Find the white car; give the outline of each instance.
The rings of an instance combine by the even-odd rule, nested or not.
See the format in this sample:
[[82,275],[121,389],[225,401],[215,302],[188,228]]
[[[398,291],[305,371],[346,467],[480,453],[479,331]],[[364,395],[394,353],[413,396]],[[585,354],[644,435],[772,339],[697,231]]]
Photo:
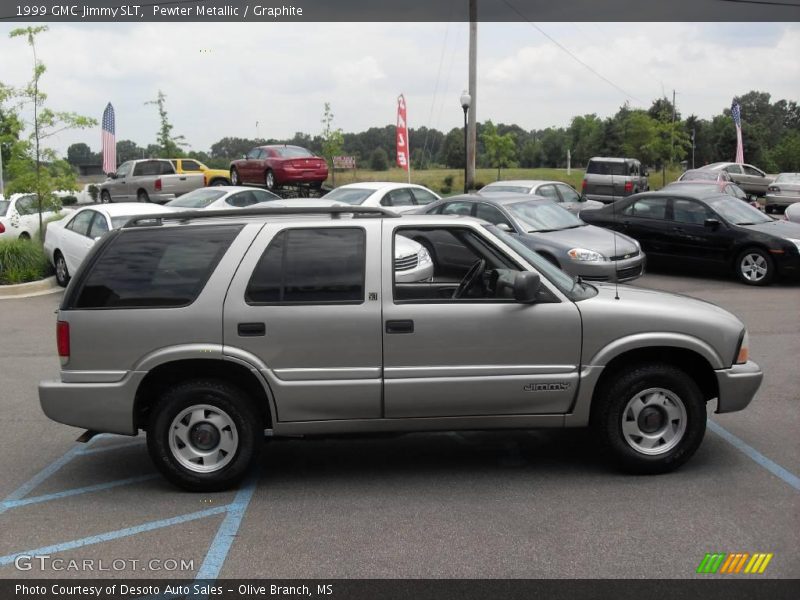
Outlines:
[[509,180],[493,182],[480,189],[479,193],[483,195],[494,193],[519,193],[539,196],[552,200],[576,215],[582,210],[599,209],[606,205],[602,202],[585,199],[570,185],[560,181],[544,180]]
[[793,222],[800,223],[800,202],[792,204],[786,208],[782,219]]
[[440,199],[438,195],[422,185],[386,182],[365,182],[342,185],[323,196],[327,200],[333,200],[351,205],[359,205],[369,207],[387,207],[397,212],[405,212],[431,203]]
[[249,207],[264,202],[268,202],[282,199],[278,195],[266,190],[249,187],[237,186],[212,186],[197,189],[192,191],[164,204],[167,208],[185,210],[197,209],[202,210],[211,210],[241,208]]
[[[7,200],[0,197],[0,239],[31,239],[39,230],[39,215],[37,198],[35,194],[14,194]],[[46,210],[41,213],[42,223],[55,214],[53,210]]]
[[66,286],[71,276],[78,268],[95,243],[109,230],[119,228],[134,216],[151,214],[175,212],[157,204],[131,203],[116,203],[114,204],[100,204],[82,208],[60,220],[49,223],[45,232],[44,248],[46,255],[55,268],[57,281],[62,287]]

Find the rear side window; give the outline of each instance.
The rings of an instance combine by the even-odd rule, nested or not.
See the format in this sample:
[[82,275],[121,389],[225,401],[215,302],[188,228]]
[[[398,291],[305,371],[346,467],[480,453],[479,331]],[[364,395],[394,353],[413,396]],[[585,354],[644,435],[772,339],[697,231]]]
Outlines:
[[623,162],[590,161],[587,166],[586,173],[589,174],[624,176],[628,175],[626,164]]
[[242,226],[209,227],[195,227],[137,230],[126,230],[109,243],[85,277],[72,308],[87,309],[107,308],[176,307],[189,305],[195,300],[229,246],[240,230]]
[[356,304],[364,301],[365,254],[365,231],[359,228],[315,228],[285,230],[276,235],[258,262],[245,293],[245,299],[248,304]]

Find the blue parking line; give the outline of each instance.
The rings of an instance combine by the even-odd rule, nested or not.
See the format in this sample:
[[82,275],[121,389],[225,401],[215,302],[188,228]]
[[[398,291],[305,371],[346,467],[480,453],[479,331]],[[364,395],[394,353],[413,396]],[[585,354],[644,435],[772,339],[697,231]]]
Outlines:
[[79,454],[84,455],[94,454],[135,446],[142,446],[144,441],[141,437],[135,440],[114,445],[83,449]]
[[800,477],[787,470],[765,456],[736,436],[729,432],[717,423],[709,419],[707,423],[708,427],[715,433],[730,443],[739,450],[745,454],[758,464],[762,466],[796,490],[800,491]]
[[196,580],[215,580],[219,575],[227,556],[256,487],[256,476],[252,475],[242,486],[231,503],[228,507],[228,513],[219,528],[216,535],[196,576]]
[[6,509],[35,504],[96,491],[101,491],[128,484],[140,482],[156,478],[157,474],[145,475],[87,486],[34,497],[28,497],[16,500],[7,500],[0,503],[1,509]]
[[13,563],[19,556],[30,556],[56,553],[123,538],[207,517],[228,511],[230,505],[224,505],[170,518],[144,523],[140,525],[99,534],[71,541],[15,553],[0,557],[0,567]]

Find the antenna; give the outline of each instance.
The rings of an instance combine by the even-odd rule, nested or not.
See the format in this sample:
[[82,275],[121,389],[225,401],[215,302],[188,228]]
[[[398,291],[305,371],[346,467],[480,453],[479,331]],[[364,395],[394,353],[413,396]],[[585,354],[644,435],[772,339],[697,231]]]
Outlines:
[[[612,208],[612,219],[616,227],[617,225],[616,212],[615,207],[616,203],[615,196],[615,192],[613,168],[613,163],[610,163],[611,171]],[[615,262],[614,259],[617,255],[617,233],[616,229],[612,229],[613,237],[613,251],[612,262]],[[615,265],[612,264],[615,276],[614,278],[615,288],[615,300],[619,300],[618,287],[618,273]]]

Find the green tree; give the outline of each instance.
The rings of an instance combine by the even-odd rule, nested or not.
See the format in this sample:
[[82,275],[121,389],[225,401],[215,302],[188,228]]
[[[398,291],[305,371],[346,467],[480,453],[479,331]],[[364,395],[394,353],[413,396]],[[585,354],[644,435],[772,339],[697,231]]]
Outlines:
[[371,170],[380,171],[386,171],[389,167],[389,161],[387,152],[382,148],[377,148],[370,154],[369,164]]
[[[82,129],[97,125],[96,119],[69,112],[57,112],[45,106],[46,94],[41,90],[40,81],[46,70],[45,65],[38,59],[36,49],[36,36],[47,31],[47,26],[30,27],[13,29],[9,34],[9,38],[24,37],[31,48],[33,56],[32,79],[18,94],[22,104],[32,104],[33,120],[33,127],[26,146],[19,147],[10,160],[9,171],[14,178],[13,185],[28,188],[36,193],[39,212],[39,227],[42,231],[42,218],[41,214],[45,207],[44,203],[52,201],[54,189],[76,189],[75,173],[66,161],[58,160],[55,152],[43,146],[49,137],[70,129]],[[43,165],[46,160],[49,164]]]
[[516,156],[517,152],[514,134],[510,132],[503,135],[499,134],[495,125],[489,120],[484,125],[481,137],[484,146],[484,150],[487,161],[490,166],[497,168],[497,179],[500,180],[500,172],[501,168],[506,167],[506,168],[516,166]]
[[157,141],[160,148],[159,152],[156,156],[162,158],[179,158],[183,156],[182,147],[188,146],[183,135],[172,135],[173,125],[170,123],[166,109],[166,95],[159,89],[155,100],[145,102],[145,105],[153,105],[157,106],[159,114],[160,126],[157,136]]
[[439,162],[443,163],[448,168],[458,168],[463,169],[465,165],[465,150],[463,129],[459,128],[453,128],[445,138]]
[[326,102],[324,105],[324,112],[321,121],[323,126],[322,135],[322,154],[328,161],[332,168],[332,156],[341,155],[344,143],[344,137],[341,129],[333,127],[334,116],[331,110],[330,103]]
[[120,164],[132,160],[142,158],[144,150],[141,148],[134,142],[130,140],[120,140],[117,144],[117,159]]
[[67,150],[67,162],[74,166],[86,165],[92,163],[98,156],[94,153],[93,153],[88,145],[84,143],[76,143],[69,146]]
[[786,135],[771,153],[771,161],[775,166],[774,171],[787,172],[800,172],[800,132],[794,131]]

